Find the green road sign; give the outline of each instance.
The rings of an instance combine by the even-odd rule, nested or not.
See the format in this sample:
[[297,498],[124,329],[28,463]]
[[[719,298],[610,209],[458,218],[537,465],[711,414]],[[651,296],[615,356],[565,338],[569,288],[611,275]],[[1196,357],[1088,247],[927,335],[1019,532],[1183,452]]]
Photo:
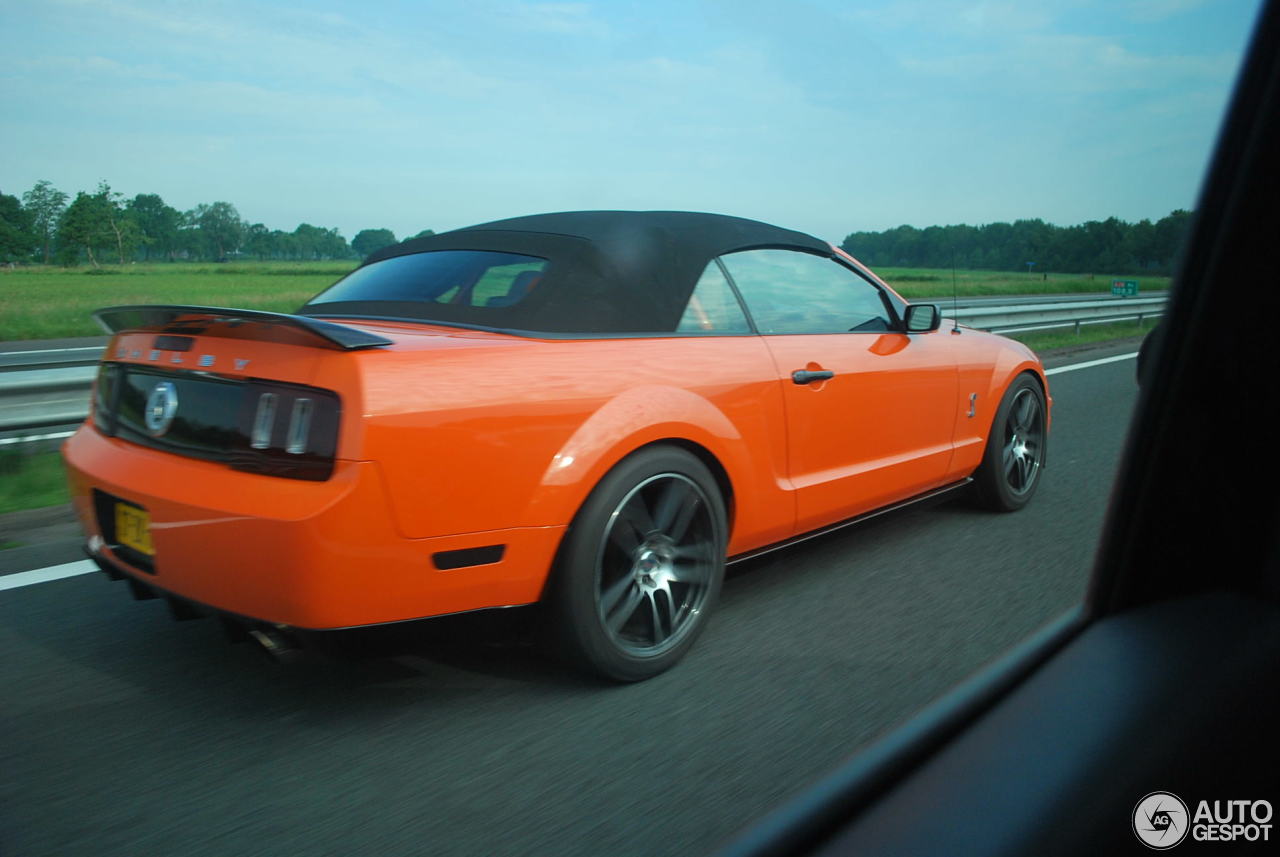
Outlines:
[[1138,281],[1134,280],[1113,280],[1111,290],[1112,295],[1124,297],[1137,296],[1138,292]]

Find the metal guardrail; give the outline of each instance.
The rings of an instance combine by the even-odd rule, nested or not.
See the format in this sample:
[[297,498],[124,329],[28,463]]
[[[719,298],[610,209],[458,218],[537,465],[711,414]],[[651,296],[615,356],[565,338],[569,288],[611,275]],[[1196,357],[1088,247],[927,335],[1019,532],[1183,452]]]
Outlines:
[[[0,433],[11,437],[0,437],[0,444],[16,442],[25,434],[77,423],[87,417],[89,392],[102,346],[0,352]],[[944,316],[957,318],[960,322],[976,328],[1006,333],[1074,326],[1078,332],[1080,325],[1156,317],[1163,313],[1166,297],[1141,298],[1091,298],[1084,300],[1048,299],[1044,302],[993,305],[988,302],[966,302],[954,309],[949,301],[936,300]]]
[[50,429],[79,423],[87,416],[89,392],[104,346],[96,345],[51,349],[40,349],[0,352],[0,445],[6,445],[49,433]]
[[103,351],[104,346],[82,346],[56,349],[42,349],[5,352],[0,352],[0,373],[23,371],[31,371],[73,366],[95,366]]
[[0,373],[0,430],[7,431],[31,430],[83,421],[88,412],[88,399],[92,382],[97,370],[94,365],[88,365]]
[[960,322],[981,329],[1004,333],[1074,326],[1077,332],[1082,324],[1102,323],[1132,319],[1141,320],[1162,314],[1166,303],[1166,296],[1143,298],[1103,298],[1078,301],[961,308],[953,313],[944,303],[941,307],[944,316],[957,318]]

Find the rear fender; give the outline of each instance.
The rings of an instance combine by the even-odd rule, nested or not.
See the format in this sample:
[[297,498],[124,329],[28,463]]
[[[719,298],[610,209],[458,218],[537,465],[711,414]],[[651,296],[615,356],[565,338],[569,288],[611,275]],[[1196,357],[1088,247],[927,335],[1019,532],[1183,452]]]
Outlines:
[[550,463],[531,502],[526,519],[570,521],[600,479],[622,459],[643,446],[666,440],[682,440],[702,446],[721,463],[736,494],[751,490],[752,461],[739,432],[726,415],[706,399],[690,391],[670,386],[649,385],[628,390],[606,402],[572,434]]

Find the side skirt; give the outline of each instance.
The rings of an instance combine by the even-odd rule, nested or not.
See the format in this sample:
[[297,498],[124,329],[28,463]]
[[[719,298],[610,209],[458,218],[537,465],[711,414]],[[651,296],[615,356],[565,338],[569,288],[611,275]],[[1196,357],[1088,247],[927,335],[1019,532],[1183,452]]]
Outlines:
[[726,560],[726,566],[730,566],[838,531],[896,511],[943,500],[955,492],[968,486],[973,480],[970,476],[962,480],[933,490],[901,502],[880,508],[828,526],[770,545],[731,557]]

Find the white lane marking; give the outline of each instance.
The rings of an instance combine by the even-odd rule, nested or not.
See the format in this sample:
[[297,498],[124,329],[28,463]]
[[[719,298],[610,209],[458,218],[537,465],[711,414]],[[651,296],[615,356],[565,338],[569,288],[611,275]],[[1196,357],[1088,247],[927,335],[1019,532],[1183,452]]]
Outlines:
[[[97,567],[91,560],[82,560],[37,570],[0,576],[0,591],[71,577],[96,571]],[[1094,367],[1137,357],[1136,352],[1046,370],[1046,375]],[[61,434],[48,435],[42,437],[52,438],[69,436],[71,432]]]
[[86,559],[35,570],[4,575],[0,575],[0,591],[33,585],[90,573],[98,570],[96,564],[90,560]]
[[1077,364],[1062,366],[1046,370],[1044,374],[1049,375],[1094,367],[1124,360],[1136,358],[1137,352],[1093,360]]
[[63,439],[71,436],[75,432],[71,431],[65,431],[63,432],[52,433],[37,435],[31,435],[19,437],[0,438],[0,445],[17,444],[45,440]]

